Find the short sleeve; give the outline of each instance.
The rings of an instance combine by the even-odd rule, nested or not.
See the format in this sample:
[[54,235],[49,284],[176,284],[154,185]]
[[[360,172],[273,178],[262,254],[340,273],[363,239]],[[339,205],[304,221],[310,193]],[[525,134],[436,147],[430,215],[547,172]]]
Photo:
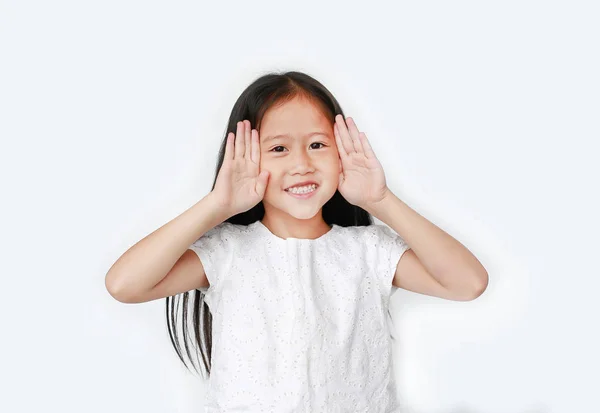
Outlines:
[[396,271],[397,265],[404,252],[410,248],[406,242],[395,232],[390,228],[384,225],[375,224],[370,226],[372,231],[370,235],[374,236],[372,247],[374,250],[374,256],[377,261],[375,267],[378,275],[382,282],[382,286],[384,293],[388,294],[391,290],[394,276]]
[[188,248],[194,251],[200,259],[204,268],[205,273],[210,285],[208,288],[204,287],[199,290],[205,293],[209,293],[217,289],[231,266],[231,262],[233,257],[235,232],[234,234],[234,225],[228,222],[224,222],[209,230],[203,235]]

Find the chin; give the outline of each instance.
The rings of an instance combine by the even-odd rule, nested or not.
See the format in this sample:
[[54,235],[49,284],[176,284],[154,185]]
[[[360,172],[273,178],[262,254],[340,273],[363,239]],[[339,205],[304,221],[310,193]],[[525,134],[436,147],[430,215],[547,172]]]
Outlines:
[[321,208],[319,208],[315,210],[312,209],[304,211],[303,211],[299,209],[285,210],[288,214],[299,220],[307,220],[311,219],[317,215]]
[[[278,210],[299,220],[308,220],[316,216],[323,207],[322,203],[317,200],[303,204],[304,201],[298,202],[292,199],[291,201],[284,198],[282,199],[278,199],[274,202],[270,202],[263,198],[263,203],[266,208],[271,208],[274,210]],[[287,197],[290,195],[284,195]]]
[[269,207],[278,210],[295,218],[301,220],[307,220],[316,216],[322,208],[322,205],[318,204],[309,205],[301,206],[302,205],[291,206],[288,204],[275,203],[273,204],[269,204]]

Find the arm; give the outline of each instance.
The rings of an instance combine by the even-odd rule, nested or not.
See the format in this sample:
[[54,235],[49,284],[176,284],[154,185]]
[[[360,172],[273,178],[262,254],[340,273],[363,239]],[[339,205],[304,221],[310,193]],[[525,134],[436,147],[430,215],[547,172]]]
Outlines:
[[405,252],[399,262],[393,284],[394,286],[429,295],[460,301],[467,301],[477,298],[486,289],[488,281],[488,275],[486,270],[472,253],[454,238],[420,215],[397,197],[388,189],[385,196],[379,201],[364,209],[392,228],[404,239],[411,249]]
[[351,203],[359,206],[395,230],[411,249],[404,253],[398,263],[393,285],[425,294],[461,301],[473,299],[480,295],[487,287],[488,277],[486,270],[472,254],[459,242],[410,208],[393,194],[387,187],[383,169],[373,150],[365,133],[359,131],[353,119],[349,117],[344,121],[343,115],[339,114],[335,117],[334,133],[342,167],[338,188],[343,197]]
[[186,251],[191,244],[212,228],[226,220],[229,216],[216,200],[212,192],[183,213],[145,237],[130,248],[110,267],[105,279],[105,285],[110,294],[119,301],[129,301],[133,297],[141,297],[162,281]]

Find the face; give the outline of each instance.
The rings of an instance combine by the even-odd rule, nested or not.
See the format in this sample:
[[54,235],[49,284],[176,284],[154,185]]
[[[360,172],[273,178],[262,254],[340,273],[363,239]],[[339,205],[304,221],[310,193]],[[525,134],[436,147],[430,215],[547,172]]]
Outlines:
[[[260,170],[268,170],[270,175],[263,201],[266,215],[275,215],[288,214],[297,219],[310,219],[318,215],[321,217],[321,208],[334,194],[337,189],[341,165],[333,131],[333,126],[315,105],[302,98],[295,98],[282,105],[270,108],[265,114],[260,125]],[[297,195],[286,191],[287,188],[306,181],[316,182],[316,188],[311,194]]]

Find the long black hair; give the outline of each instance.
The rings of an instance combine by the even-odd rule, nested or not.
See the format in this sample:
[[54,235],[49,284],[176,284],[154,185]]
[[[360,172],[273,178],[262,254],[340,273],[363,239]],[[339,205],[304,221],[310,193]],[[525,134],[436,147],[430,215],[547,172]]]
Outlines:
[[[254,80],[241,94],[233,106],[219,152],[213,184],[211,190],[215,187],[217,177],[223,162],[228,132],[236,133],[237,122],[247,119],[255,129],[259,130],[262,118],[268,109],[275,105],[284,103],[296,97],[306,98],[320,109],[333,126],[337,113],[345,117],[340,105],[327,88],[308,74],[297,71],[289,71],[284,73],[268,73]],[[186,353],[191,360],[190,348],[188,344],[189,333],[187,324],[189,295],[193,292],[192,307],[192,321],[195,347],[200,350],[204,365],[204,372],[210,376],[212,344],[212,315],[204,299],[205,294],[200,289],[166,298],[166,316],[170,339],[181,361],[189,369],[183,357],[177,334],[177,316],[181,301],[183,339]],[[336,224],[340,226],[367,226],[373,224],[371,215],[365,210],[346,201],[336,189],[335,195],[322,207],[323,220],[329,225]],[[261,200],[257,205],[245,212],[232,216],[225,221],[233,224],[248,225],[262,219],[265,211]]]

